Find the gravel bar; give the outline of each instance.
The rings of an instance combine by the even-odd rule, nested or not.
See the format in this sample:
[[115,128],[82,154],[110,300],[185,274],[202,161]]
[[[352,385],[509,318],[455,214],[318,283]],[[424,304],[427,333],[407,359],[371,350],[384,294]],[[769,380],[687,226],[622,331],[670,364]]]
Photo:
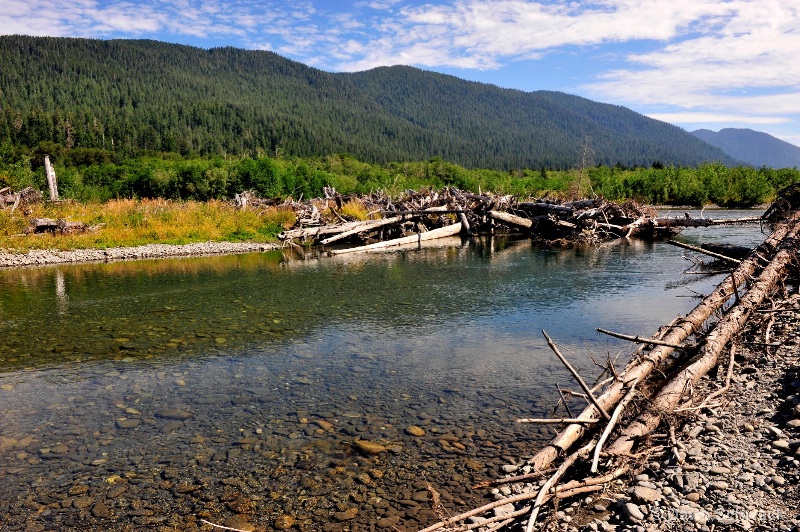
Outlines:
[[0,268],[36,266],[71,263],[101,262],[179,257],[200,256],[262,252],[278,249],[279,245],[267,243],[203,242],[183,245],[159,244],[153,244],[131,247],[121,247],[102,249],[81,249],[65,251],[53,250],[31,250],[26,253],[16,253],[0,252]]

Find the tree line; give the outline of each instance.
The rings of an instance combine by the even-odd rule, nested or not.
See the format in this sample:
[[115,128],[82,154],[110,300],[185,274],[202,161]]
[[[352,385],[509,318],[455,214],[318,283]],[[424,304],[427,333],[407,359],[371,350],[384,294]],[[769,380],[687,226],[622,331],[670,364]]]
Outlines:
[[0,187],[46,189],[42,156],[47,152],[56,167],[60,196],[81,201],[104,201],[117,198],[162,198],[176,200],[194,200],[227,199],[244,190],[252,190],[264,198],[309,198],[322,196],[324,187],[333,187],[342,194],[366,194],[379,190],[394,194],[413,189],[453,186],[465,190],[538,197],[600,196],[613,200],[633,199],[645,203],[701,206],[711,203],[728,207],[748,207],[770,201],[777,190],[800,180],[800,171],[796,169],[753,168],[748,166],[728,167],[719,163],[702,164],[696,167],[678,167],[655,162],[647,167],[597,166],[573,170],[519,169],[508,171],[466,168],[437,157],[415,162],[369,163],[346,154],[304,158],[287,156],[233,157],[184,157],[174,153],[125,158],[113,152],[94,149],[67,149],[54,144],[42,143],[36,150],[22,154],[7,145],[0,145]]

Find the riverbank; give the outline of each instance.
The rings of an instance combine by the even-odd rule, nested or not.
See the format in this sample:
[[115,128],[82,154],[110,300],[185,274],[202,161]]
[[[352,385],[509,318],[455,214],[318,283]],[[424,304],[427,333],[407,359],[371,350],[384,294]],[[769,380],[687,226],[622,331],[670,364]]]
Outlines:
[[234,254],[271,251],[280,247],[276,244],[270,243],[248,242],[204,242],[180,245],[160,244],[149,244],[140,246],[116,247],[105,249],[81,249],[62,251],[32,249],[24,253],[16,253],[0,252],[0,268],[50,265],[57,264],[92,262],[105,262],[123,260],[154,259],[176,257],[203,256],[225,254]]
[[[711,402],[712,407],[696,411],[687,411],[676,422],[676,437],[674,445],[664,435],[652,444],[664,446],[663,451],[653,454],[626,480],[618,480],[608,492],[585,505],[582,512],[571,506],[559,512],[562,530],[603,530],[674,531],[692,529],[704,531],[719,530],[763,530],[800,531],[800,401],[800,294],[795,294],[762,311],[732,342],[738,347],[729,391]],[[722,367],[714,379],[705,378],[695,395],[704,398],[723,385],[727,371]]]

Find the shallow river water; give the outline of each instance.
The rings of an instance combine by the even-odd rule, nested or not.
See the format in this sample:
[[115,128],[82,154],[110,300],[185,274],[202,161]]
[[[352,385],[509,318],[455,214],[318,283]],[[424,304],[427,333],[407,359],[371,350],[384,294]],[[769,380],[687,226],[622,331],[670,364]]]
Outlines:
[[[646,336],[697,304],[696,294],[708,293],[721,278],[686,274],[686,252],[661,242],[621,241],[588,248],[561,250],[543,249],[526,240],[482,239],[445,241],[425,249],[354,257],[301,257],[280,252],[234,256],[0,270],[0,530],[210,530],[204,521],[240,529],[277,530],[414,530],[437,520],[427,501],[429,482],[452,514],[485,500],[487,492],[470,486],[500,474],[500,466],[529,457],[551,436],[553,428],[516,424],[516,418],[549,416],[555,405],[555,385],[571,386],[570,379],[541,338],[543,328],[587,376],[599,373],[587,355],[621,354],[620,366],[632,347],[594,332],[597,327]],[[685,230],[680,240],[756,244],[765,236],[752,226]],[[715,217],[753,215],[731,211],[705,214]],[[360,440],[381,446],[368,449],[353,444]]]

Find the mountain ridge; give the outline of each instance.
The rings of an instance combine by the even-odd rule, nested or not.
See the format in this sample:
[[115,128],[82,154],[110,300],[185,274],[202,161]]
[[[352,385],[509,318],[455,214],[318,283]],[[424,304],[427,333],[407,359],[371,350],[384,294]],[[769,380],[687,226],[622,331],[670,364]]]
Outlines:
[[0,142],[32,149],[44,141],[87,150],[110,150],[132,155],[142,150],[207,155],[275,153],[305,157],[347,152],[369,162],[410,161],[438,157],[471,168],[571,168],[581,163],[581,152],[592,154],[582,162],[647,166],[654,162],[692,166],[711,160],[736,165],[735,159],[675,126],[654,120],[620,106],[598,103],[578,96],[546,91],[522,92],[405,66],[381,67],[360,73],[329,73],[266,51],[250,51],[230,47],[206,49],[147,40],[107,40],[17,36],[1,36],[0,41]]

